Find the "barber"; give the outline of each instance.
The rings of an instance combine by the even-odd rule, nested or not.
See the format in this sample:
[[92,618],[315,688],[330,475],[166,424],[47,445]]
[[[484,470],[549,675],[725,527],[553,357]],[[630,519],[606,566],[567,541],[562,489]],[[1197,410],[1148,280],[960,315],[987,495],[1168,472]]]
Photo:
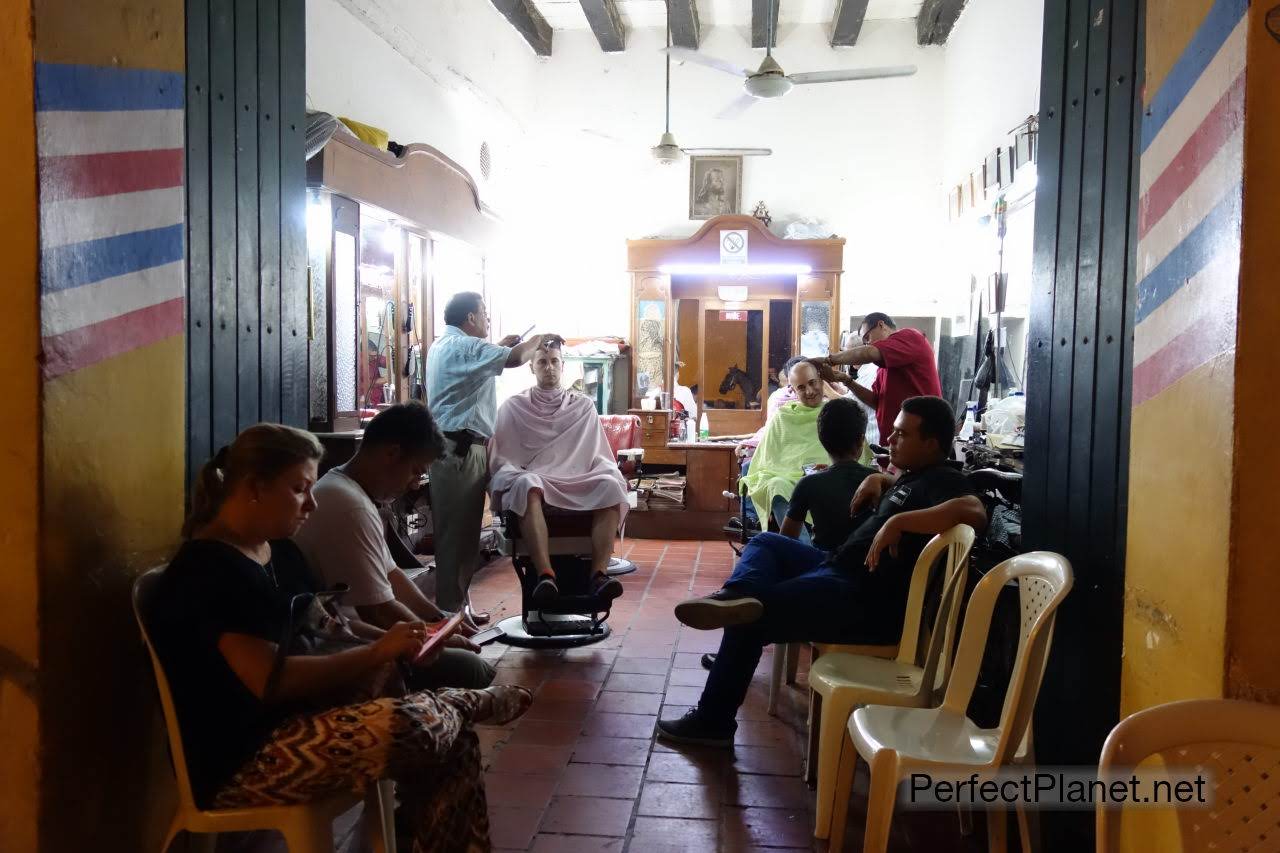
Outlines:
[[426,371],[428,406],[446,440],[445,452],[430,467],[435,540],[437,606],[450,612],[466,607],[469,615],[478,625],[488,621],[488,614],[473,612],[469,606],[468,587],[478,566],[481,528],[488,477],[487,444],[493,432],[497,409],[496,378],[505,369],[525,365],[544,342],[561,342],[560,336],[552,334],[537,335],[522,343],[519,336],[509,335],[496,344],[488,343],[489,317],[482,295],[466,291],[452,296],[444,311],[445,330],[429,350]]
[[[813,360],[825,380],[845,384],[860,401],[875,410],[879,434],[883,440],[893,432],[893,424],[904,400],[920,396],[941,396],[941,386],[934,352],[927,338],[917,330],[909,328],[898,329],[893,319],[885,313],[873,312],[864,318],[857,333],[862,342],[830,357]],[[838,365],[860,366],[873,363],[879,368],[872,386],[868,388],[856,382],[852,376],[832,369]]]

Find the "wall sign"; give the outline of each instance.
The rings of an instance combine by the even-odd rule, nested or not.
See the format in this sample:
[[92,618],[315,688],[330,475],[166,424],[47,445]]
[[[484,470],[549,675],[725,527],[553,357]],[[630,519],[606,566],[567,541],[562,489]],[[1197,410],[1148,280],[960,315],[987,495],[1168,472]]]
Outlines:
[[748,260],[748,230],[720,230],[720,264],[746,264]]

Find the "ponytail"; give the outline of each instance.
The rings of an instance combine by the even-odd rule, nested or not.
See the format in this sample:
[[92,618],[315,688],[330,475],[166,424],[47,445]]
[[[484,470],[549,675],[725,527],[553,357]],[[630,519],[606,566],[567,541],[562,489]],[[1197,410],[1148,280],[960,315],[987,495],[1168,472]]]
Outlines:
[[291,466],[310,460],[320,460],[324,450],[312,433],[282,425],[263,423],[244,429],[230,446],[223,446],[212,459],[203,465],[193,487],[190,514],[183,525],[182,536],[190,539],[195,532],[213,520],[236,484],[245,479],[272,480]]

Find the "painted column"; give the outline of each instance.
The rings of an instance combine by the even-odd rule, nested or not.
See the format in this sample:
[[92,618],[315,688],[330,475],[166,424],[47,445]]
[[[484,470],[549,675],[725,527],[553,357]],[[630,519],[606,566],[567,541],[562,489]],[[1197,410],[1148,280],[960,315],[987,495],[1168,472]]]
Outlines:
[[[1276,602],[1280,599],[1280,552],[1275,545],[1280,449],[1276,435],[1280,359],[1275,350],[1280,308],[1275,272],[1280,266],[1280,86],[1280,4],[1268,0],[1147,0],[1147,68],[1140,179],[1140,211],[1122,703],[1123,714],[1178,699],[1230,697],[1280,703],[1280,656],[1274,627]],[[1143,817],[1147,836],[1129,849],[1151,849],[1152,837],[1161,837],[1161,849],[1177,849],[1168,825]]]
[[183,511],[185,379],[184,314],[184,7],[181,0],[105,0],[91,4],[67,0],[36,0],[34,67],[41,227],[39,301],[43,380],[42,556],[40,597],[41,851],[156,849],[172,777],[161,739],[153,686],[130,609],[130,583],[142,569],[164,561],[175,547]]

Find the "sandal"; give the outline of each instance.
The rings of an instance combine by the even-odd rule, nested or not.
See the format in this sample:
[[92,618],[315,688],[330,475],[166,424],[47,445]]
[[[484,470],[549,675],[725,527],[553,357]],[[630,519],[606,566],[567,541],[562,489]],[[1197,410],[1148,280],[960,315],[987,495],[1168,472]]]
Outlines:
[[539,579],[531,594],[532,603],[538,608],[542,608],[554,604],[560,595],[555,577],[551,575],[542,575]]
[[475,721],[489,723],[495,725],[505,725],[519,718],[526,712],[533,702],[533,695],[529,689],[516,685],[496,685],[481,690],[491,696],[491,709],[489,715],[480,717]]

